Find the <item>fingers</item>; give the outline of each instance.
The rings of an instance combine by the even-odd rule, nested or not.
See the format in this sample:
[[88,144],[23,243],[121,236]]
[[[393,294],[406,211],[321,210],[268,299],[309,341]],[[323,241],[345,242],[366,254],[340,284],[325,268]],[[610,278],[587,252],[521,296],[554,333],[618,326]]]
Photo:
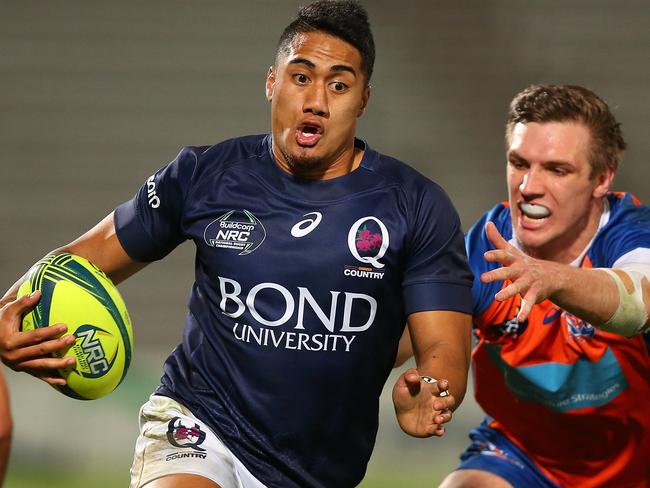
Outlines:
[[416,369],[411,368],[405,372],[403,376],[406,386],[408,389],[409,393],[413,396],[417,395],[421,389],[421,377]]
[[[9,350],[24,348],[29,346],[38,345],[42,346],[47,341],[51,341],[58,338],[68,330],[67,326],[64,324],[58,324],[47,327],[43,327],[29,331],[27,331],[12,335],[6,342],[6,348]],[[52,352],[52,350],[45,350],[42,352],[47,353]],[[65,336],[68,337],[75,337],[73,336]]]
[[30,294],[17,299],[5,305],[7,311],[15,315],[21,315],[30,311],[31,311],[38,302],[41,296],[41,292],[38,289]]
[[19,371],[28,370],[36,370],[64,368],[74,364],[74,358],[66,358],[52,357],[57,353],[62,353],[74,344],[76,340],[75,335],[68,335],[52,339],[47,339],[52,336],[60,335],[62,331],[66,331],[68,327],[64,326],[47,327],[33,331],[15,333],[6,342],[2,357],[3,362],[13,369]]
[[22,320],[22,316],[32,310],[38,302],[41,296],[40,291],[36,291],[31,294],[19,298],[4,305],[0,310],[1,311],[3,322],[10,324],[7,326],[10,331],[19,331]]
[[491,262],[498,262],[504,266],[508,266],[515,262],[517,255],[511,251],[503,250],[489,250],[484,253],[484,260]]
[[26,372],[35,377],[45,382],[50,385],[55,386],[63,386],[67,384],[66,380],[62,377],[59,374],[56,370],[40,370],[25,369],[25,373]]
[[512,247],[503,237],[499,232],[493,222],[488,221],[485,226],[485,231],[488,239],[493,246],[497,249],[511,249]]
[[518,323],[524,322],[528,317],[531,311],[533,306],[536,302],[536,296],[530,289],[522,299],[519,312],[517,316]]

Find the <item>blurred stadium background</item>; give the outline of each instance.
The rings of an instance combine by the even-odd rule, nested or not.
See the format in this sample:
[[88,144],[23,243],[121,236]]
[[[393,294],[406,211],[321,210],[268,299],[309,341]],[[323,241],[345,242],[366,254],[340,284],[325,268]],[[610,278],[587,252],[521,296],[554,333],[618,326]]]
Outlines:
[[[264,74],[273,61],[276,39],[301,2],[292,0],[201,1],[183,2],[145,0],[129,2],[3,0],[0,7],[0,284],[7,287],[45,252],[76,237],[133,194],[148,176],[175,156],[181,146],[207,144],[242,134],[265,132],[269,129],[269,109],[263,95]],[[630,148],[615,185],[650,202],[647,165],[650,158],[650,66],[646,60],[650,43],[650,4],[643,0],[546,0],[471,0],[463,2],[367,0],[378,49],[371,102],[358,131],[376,149],[409,162],[446,188],[459,210],[465,228],[504,195],[503,122],[507,105],[514,93],[533,82],[577,83],[590,87],[609,100],[624,129]],[[94,488],[126,486],[137,426],[136,411],[157,383],[163,359],[179,340],[193,268],[192,245],[184,245],[162,263],[153,265],[120,287],[133,317],[136,334],[135,358],[126,382],[108,398],[92,402],[71,401],[33,378],[7,370],[15,423],[14,445],[6,486],[11,488],[82,487],[92,478]],[[482,416],[469,394],[444,439],[415,440],[403,435],[394,422],[387,388],[383,396],[379,438],[363,488],[433,486],[454,466],[468,431]]]

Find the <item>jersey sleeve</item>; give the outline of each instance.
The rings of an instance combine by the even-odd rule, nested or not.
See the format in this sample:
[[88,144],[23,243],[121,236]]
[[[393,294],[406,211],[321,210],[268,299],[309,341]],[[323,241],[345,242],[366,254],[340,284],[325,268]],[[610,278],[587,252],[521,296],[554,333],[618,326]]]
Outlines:
[[136,261],[145,262],[155,261],[164,257],[186,239],[183,229],[183,213],[186,199],[190,189],[193,175],[197,164],[197,156],[194,148],[184,148],[173,161],[149,177],[133,198],[117,207],[114,214],[117,237],[128,255]]
[[434,185],[424,191],[410,213],[411,238],[409,243],[403,283],[404,301],[407,315],[418,311],[441,310],[457,311],[471,313],[471,291],[472,275],[468,265],[463,240],[459,217],[452,203],[441,188]]
[[610,205],[612,209],[612,215],[610,221],[599,233],[593,244],[592,259],[594,267],[603,267],[610,268],[632,263],[648,264],[648,249],[650,249],[650,207],[640,205],[636,199],[629,194],[620,194],[618,195],[610,195]]

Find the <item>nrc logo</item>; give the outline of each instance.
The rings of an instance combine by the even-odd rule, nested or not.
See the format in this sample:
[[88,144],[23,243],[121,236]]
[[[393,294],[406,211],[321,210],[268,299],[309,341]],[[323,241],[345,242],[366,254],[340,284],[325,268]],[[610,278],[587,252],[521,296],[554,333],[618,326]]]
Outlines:
[[81,369],[89,371],[89,373],[82,373],[83,376],[90,377],[98,377],[103,375],[108,372],[111,366],[106,357],[105,351],[100,341],[96,336],[96,332],[103,332],[102,330],[90,325],[83,325],[76,330],[75,335],[78,339],[74,347],[77,353],[82,353],[76,355]]
[[219,230],[215,238],[211,240],[213,244],[220,241],[230,241],[247,242],[250,236],[250,232],[246,231],[232,230]]

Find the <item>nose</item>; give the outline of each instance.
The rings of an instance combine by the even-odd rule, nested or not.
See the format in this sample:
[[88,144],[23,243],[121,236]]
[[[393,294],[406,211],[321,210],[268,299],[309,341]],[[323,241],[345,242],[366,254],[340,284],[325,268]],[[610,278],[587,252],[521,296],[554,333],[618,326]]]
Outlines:
[[307,113],[311,113],[318,116],[327,117],[329,116],[328,96],[326,84],[314,83],[306,90],[303,108],[303,112]]
[[539,197],[544,194],[544,188],[543,175],[536,169],[531,168],[523,177],[521,184],[519,186],[519,190],[523,197],[527,199],[531,199]]

